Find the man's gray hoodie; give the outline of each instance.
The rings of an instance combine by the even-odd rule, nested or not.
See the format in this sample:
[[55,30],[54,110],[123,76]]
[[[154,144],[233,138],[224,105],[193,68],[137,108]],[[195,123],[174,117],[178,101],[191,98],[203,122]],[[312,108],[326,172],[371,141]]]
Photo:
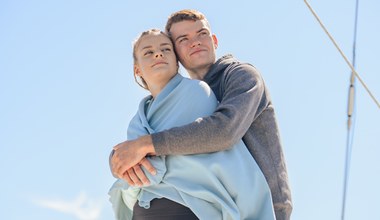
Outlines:
[[[158,133],[152,134],[152,138],[155,149],[157,155],[173,155],[196,154],[213,152],[225,150],[234,145],[239,139],[243,139],[249,151],[259,165],[267,180],[271,191],[277,220],[289,220],[292,209],[291,191],[288,180],[288,176],[276,118],[274,110],[269,93],[259,72],[251,64],[239,62],[231,55],[225,55],[219,59],[213,64],[203,80],[208,83],[218,99],[219,104],[215,112],[210,116],[198,119],[192,123],[181,127],[174,128]],[[196,98],[190,94],[188,98]]]

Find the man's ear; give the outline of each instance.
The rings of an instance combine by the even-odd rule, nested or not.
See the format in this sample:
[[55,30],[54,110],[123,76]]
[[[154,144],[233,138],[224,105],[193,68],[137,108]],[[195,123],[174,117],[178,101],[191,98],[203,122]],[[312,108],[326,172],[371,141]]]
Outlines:
[[215,49],[219,48],[218,47],[218,40],[215,34],[212,34],[212,37],[214,44]]

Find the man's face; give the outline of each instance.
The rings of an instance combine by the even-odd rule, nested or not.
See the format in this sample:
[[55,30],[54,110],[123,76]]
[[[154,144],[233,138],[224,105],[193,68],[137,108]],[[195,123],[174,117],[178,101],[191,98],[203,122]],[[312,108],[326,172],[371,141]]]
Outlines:
[[205,21],[201,20],[194,21],[190,20],[185,20],[180,22],[174,23],[171,27],[170,31],[172,39],[174,43],[178,58],[181,63],[190,73],[194,73],[196,74],[200,71],[206,73],[210,67],[216,60],[215,50],[217,46],[217,41],[216,36],[211,34],[209,27],[205,23]]

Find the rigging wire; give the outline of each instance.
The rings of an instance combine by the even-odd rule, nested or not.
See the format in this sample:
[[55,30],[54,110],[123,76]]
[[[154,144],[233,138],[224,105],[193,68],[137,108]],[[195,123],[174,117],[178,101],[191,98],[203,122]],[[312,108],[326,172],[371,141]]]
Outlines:
[[[356,116],[355,112],[356,108],[355,101],[356,96],[355,87],[355,74],[351,71],[350,84],[348,94],[347,120],[347,133],[345,163],[344,181],[343,186],[343,195],[342,202],[341,219],[344,220],[345,218],[345,212],[347,196],[350,169],[352,150],[354,133]],[[356,48],[357,28],[358,14],[359,0],[356,0],[354,30],[353,46],[352,51],[353,51],[352,58],[353,67],[356,68]],[[353,118],[354,123],[351,122]]]
[[378,107],[380,110],[380,104],[364,82],[356,71],[355,69],[342,51],[334,39],[325,27],[316,13],[307,1],[308,0],[304,0],[305,3],[311,12],[317,20],[325,32],[333,43],[336,48],[339,52],[350,68],[352,72],[362,85],[375,103]]

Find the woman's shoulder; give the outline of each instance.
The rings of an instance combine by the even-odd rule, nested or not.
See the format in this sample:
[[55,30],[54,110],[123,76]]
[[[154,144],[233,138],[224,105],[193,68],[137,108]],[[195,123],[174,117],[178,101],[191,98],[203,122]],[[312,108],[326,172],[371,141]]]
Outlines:
[[212,91],[208,84],[206,82],[196,79],[192,79],[184,77],[182,81],[183,81],[183,84],[188,88],[186,89],[191,89],[194,93],[198,92],[208,94],[206,95],[211,95],[209,94],[213,92]]

